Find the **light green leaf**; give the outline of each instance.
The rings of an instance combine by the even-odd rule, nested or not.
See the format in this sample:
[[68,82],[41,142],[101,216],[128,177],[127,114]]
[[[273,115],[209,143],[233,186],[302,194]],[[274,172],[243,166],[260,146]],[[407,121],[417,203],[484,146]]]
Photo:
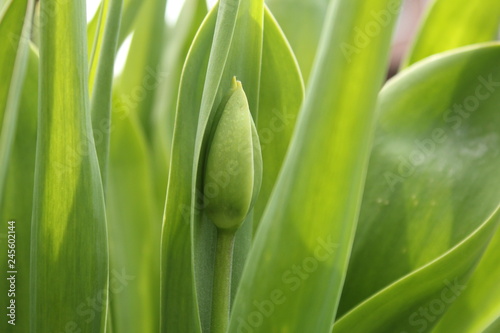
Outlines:
[[499,218],[490,218],[497,209],[500,199],[499,182],[495,165],[499,163],[500,152],[498,147],[500,118],[496,111],[500,98],[500,67],[497,60],[500,56],[500,45],[486,44],[443,54],[415,65],[391,81],[381,92],[379,107],[380,112],[374,146],[371,156],[360,219],[341,301],[340,314],[355,308],[343,317],[334,331],[346,332],[376,324],[376,332],[386,332],[389,328],[430,330],[444,310],[438,311],[429,319],[422,321],[419,307],[424,307],[446,288],[443,281],[458,279],[463,283],[479,261]]
[[279,23],[285,34],[298,60],[305,82],[308,81],[319,42],[320,35],[328,5],[330,1],[326,0],[267,0],[267,4]]
[[489,326],[482,332],[485,333],[495,333],[499,331],[500,331],[500,317],[499,317]]
[[[114,95],[110,148],[108,183],[106,198],[110,239],[111,282],[110,295],[110,304],[114,331],[126,333],[145,332],[143,333],[158,332],[159,316],[159,262],[161,217],[154,200],[147,146],[135,115],[122,108],[123,100],[128,96]],[[124,281],[114,277],[115,274],[128,276]]]
[[381,333],[390,331],[403,332],[413,331],[429,332],[440,316],[445,312],[448,305],[456,300],[467,287],[467,281],[474,268],[477,261],[481,256],[493,233],[500,221],[500,209],[497,209],[491,217],[475,232],[463,242],[438,259],[396,282],[367,300],[336,322],[333,329],[332,333],[365,332]]
[[[124,71],[115,82],[110,132],[110,159],[108,175],[109,179],[107,199],[110,231],[110,248],[111,272],[124,270],[133,279],[119,292],[111,292],[111,305],[113,321],[113,329],[119,332],[157,332],[159,323],[159,268],[161,215],[165,193],[165,187],[161,196],[154,193],[155,177],[153,171],[151,152],[147,139],[151,134],[140,124],[140,114],[151,114],[152,101],[159,82],[164,78],[158,66],[164,41],[163,37],[165,0],[150,0],[141,5],[139,13],[134,13],[134,35]],[[132,18],[130,8],[138,4],[133,1],[124,1],[120,34],[118,38],[118,46],[121,42],[120,37]],[[105,122],[100,131],[105,136],[108,131]]]
[[234,304],[230,328],[231,332],[250,330],[254,332],[329,332],[334,320],[354,233],[371,143],[375,103],[385,72],[392,29],[395,18],[375,36],[363,50],[350,56],[343,54],[339,49],[340,44],[355,45],[356,27],[364,27],[373,20],[370,11],[392,10],[397,15],[399,1],[333,1],[329,8],[318,57],[289,151],[263,217],[248,259]]
[[[122,94],[126,94],[131,97],[130,107],[130,111],[137,114],[142,128],[143,134],[146,138],[149,146],[151,142],[152,132],[152,119],[154,100],[158,85],[165,79],[166,74],[160,71],[160,65],[165,42],[166,29],[164,17],[166,4],[167,0],[147,0],[141,7],[134,24],[134,32],[131,43],[124,70],[117,83],[117,87]],[[127,14],[125,6],[123,15]]]
[[0,86],[0,122],[1,126],[0,139],[0,204],[3,200],[3,194],[9,160],[17,126],[18,110],[23,84],[26,74],[29,45],[29,36],[31,28],[31,21],[33,14],[33,1],[22,0],[20,1],[11,1],[4,7],[0,13],[0,41],[2,48],[0,51],[0,77],[2,77],[2,83]]
[[109,150],[109,131],[111,124],[111,101],[113,74],[117,44],[117,39],[119,30],[121,9],[123,0],[105,0],[102,4],[102,17],[99,23],[93,52],[90,59],[89,78],[89,89],[91,97],[90,111],[92,118],[93,131],[99,163],[101,174],[103,181],[105,191],[106,189],[107,169]]
[[[29,318],[30,312],[29,280],[30,276],[30,248],[31,224],[35,161],[38,90],[38,55],[32,46],[29,55],[27,72],[19,107],[19,117],[11,155],[8,166],[7,179],[5,185],[3,201],[0,205],[0,218],[4,229],[0,234],[0,253],[7,253],[7,221],[16,221],[16,246],[15,251],[16,266],[18,273],[16,280],[16,326],[8,324],[7,320],[0,321],[0,332],[29,332],[29,321],[21,318]],[[6,293],[1,296],[1,307],[5,309],[9,306],[9,299]],[[0,290],[8,291],[8,280],[3,278],[0,282]],[[0,262],[0,270],[4,272],[8,271],[7,267],[8,261],[4,260]]]
[[175,114],[182,70],[191,44],[201,24],[207,13],[207,6],[205,0],[187,0],[185,3],[175,26],[169,29],[166,46],[161,66],[161,72],[169,72],[158,84],[157,90],[162,93],[155,94],[155,98],[153,112],[153,131],[152,154],[155,178],[155,188],[158,197],[164,198],[168,175],[168,171],[175,120]]
[[[136,26],[136,20],[139,15],[143,9],[144,4],[148,2],[151,3],[151,0],[124,0],[120,31],[118,39],[118,46],[122,45],[127,36],[133,31]],[[158,1],[162,2],[163,0]]]
[[418,61],[434,54],[471,44],[495,40],[498,32],[500,20],[500,2],[495,0],[483,1],[453,0],[433,0],[424,19],[421,24],[420,29],[414,40],[410,50],[406,56],[402,66],[406,67]]
[[[88,92],[88,76],[84,1],[66,1],[46,0],[41,3],[41,12],[49,10],[55,14],[41,28],[40,67],[40,98],[33,211],[31,249],[31,318],[30,332],[62,331],[79,329],[83,332],[105,332],[108,301],[108,258],[107,233],[103,191],[92,132]],[[98,300],[93,308],[88,305],[88,299]]]
[[[25,332],[29,330],[29,321],[21,318],[29,318],[29,278],[31,203],[33,183],[35,130],[36,108],[37,84],[36,78],[37,62],[36,55],[30,51],[29,43],[34,1],[11,1],[0,6],[0,78],[0,160],[0,227],[0,251],[5,254],[4,260],[0,261],[0,269],[2,273],[0,288],[3,292],[0,297],[0,306],[6,310],[3,319],[0,323],[0,332]],[[11,294],[11,282],[15,282],[15,294]],[[14,317],[10,317],[12,304],[14,300]],[[11,275],[10,271],[14,271],[14,281],[8,279]],[[26,72],[31,75],[26,79]],[[14,225],[7,223],[14,220]]]
[[[500,230],[497,230],[492,240],[471,279],[467,284],[467,288],[456,302],[450,306],[448,310],[432,332],[442,332],[488,332],[487,328],[492,325],[490,332],[497,332],[500,324],[500,289],[498,284],[500,280],[500,246]],[[491,323],[496,321],[495,325]],[[497,327],[496,331],[493,327]]]
[[304,95],[303,81],[297,63],[287,42],[277,23],[268,9],[266,7],[264,19],[264,32],[261,77],[259,100],[259,111],[257,125],[263,158],[264,170],[264,176],[259,197],[255,205],[254,220],[254,231],[257,230],[263,212],[273,189],[280,170],[293,133],[298,114]]

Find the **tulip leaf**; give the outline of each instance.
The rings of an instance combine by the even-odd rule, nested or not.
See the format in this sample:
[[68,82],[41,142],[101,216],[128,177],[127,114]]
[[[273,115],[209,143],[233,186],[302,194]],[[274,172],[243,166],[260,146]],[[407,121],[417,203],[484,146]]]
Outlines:
[[164,199],[168,175],[168,171],[175,119],[175,114],[181,74],[191,44],[201,24],[207,13],[207,5],[205,0],[187,0],[174,27],[170,27],[167,37],[168,41],[161,65],[161,72],[167,72],[168,70],[169,75],[165,76],[158,84],[157,90],[161,92],[155,95],[154,107],[152,116],[153,120],[153,131],[152,154],[155,179],[155,187],[158,196]]
[[437,53],[472,44],[495,40],[497,36],[500,20],[500,2],[494,0],[484,1],[452,0],[433,0],[424,19],[421,24],[420,29],[413,41],[411,48],[403,62],[403,67],[406,67],[420,60]]
[[338,50],[339,43],[355,44],[356,27],[363,27],[372,20],[370,12],[383,10],[390,5],[396,13],[400,2],[382,1],[340,1],[332,2],[328,11],[320,49],[289,150],[255,237],[233,306],[229,331],[278,332],[329,332],[334,320],[354,234],[373,131],[374,116],[377,94],[381,86],[387,65],[389,45],[394,19],[376,35],[365,49],[348,57]]
[[307,83],[319,43],[319,39],[329,1],[325,0],[267,0],[267,4],[279,23],[296,56],[301,69],[302,76]]
[[109,131],[111,120],[111,101],[113,74],[117,44],[117,39],[119,30],[121,9],[123,0],[105,0],[102,4],[102,16],[99,22],[93,51],[90,59],[89,78],[89,89],[91,97],[91,102],[90,107],[92,118],[93,130],[102,179],[106,191],[107,166],[109,150]]
[[[165,79],[165,74],[160,71],[160,66],[166,34],[166,29],[164,16],[167,0],[150,0],[145,2],[141,6],[133,25],[133,34],[130,48],[121,77],[117,82],[117,87],[122,94],[126,94],[131,97],[131,112],[137,113],[141,125],[143,129],[143,134],[146,138],[149,146],[151,140],[152,132],[152,118],[154,101],[158,83]],[[124,15],[127,15],[127,8],[124,3]],[[124,20],[122,28],[126,28]],[[118,41],[120,46],[120,36]]]
[[424,307],[446,287],[442,282],[457,279],[465,283],[486,248],[498,222],[497,209],[500,198],[499,181],[495,166],[500,155],[498,147],[500,117],[496,111],[500,98],[500,67],[497,60],[500,55],[500,44],[485,44],[445,53],[416,64],[389,82],[380,94],[378,124],[370,161],[360,219],[341,301],[340,314],[345,314],[336,325],[334,332],[346,332],[370,326],[373,332],[386,332],[389,328],[430,330],[444,310],[437,311],[430,319],[422,319],[419,307]]
[[[29,321],[23,318],[29,318],[30,305],[29,300],[29,281],[31,205],[33,182],[34,160],[34,140],[36,136],[37,58],[34,51],[29,48],[29,41],[34,5],[34,1],[10,1],[0,6],[0,88],[0,213],[2,229],[0,231],[0,251],[5,254],[5,260],[0,261],[1,276],[0,283],[0,305],[6,312],[0,324],[0,332],[18,332],[29,331]],[[16,287],[16,293],[12,294],[11,289],[12,281]],[[11,314],[12,300],[14,301],[13,318]],[[14,280],[9,280],[12,276],[10,272],[14,272]]]
[[20,1],[11,1],[7,3],[0,13],[0,34],[2,48],[0,54],[0,77],[2,77],[2,83],[0,86],[0,124],[1,128],[0,137],[0,203],[2,202],[4,187],[11,150],[17,126],[18,111],[23,84],[26,75],[26,71],[29,48],[29,36],[31,28],[31,21],[33,14],[33,1],[22,0]]
[[[135,114],[126,110],[124,101],[128,97],[115,92],[113,104],[112,125],[110,132],[110,146],[108,184],[106,196],[106,202],[110,239],[110,263],[111,271],[110,304],[113,329],[117,332],[157,332],[159,321],[159,261],[161,216],[155,204],[152,180],[147,145]],[[118,279],[113,283],[113,274],[119,274],[128,277],[123,283]]]
[[[89,105],[85,7],[84,1],[64,1],[49,0],[41,2],[41,12],[51,11],[55,14],[41,27],[40,53],[40,97],[32,225],[30,293],[31,299],[30,332],[40,332],[77,330],[88,332],[105,332],[108,301],[108,257],[107,232],[103,191],[92,131]],[[86,303],[90,300],[98,300],[92,308]]]
[[[0,323],[0,332],[29,332],[29,321],[21,318],[29,318],[30,312],[30,306],[29,289],[31,219],[33,194],[36,146],[38,87],[38,55],[33,46],[30,48],[26,78],[24,82],[19,108],[19,118],[17,124],[16,135],[13,142],[12,151],[8,166],[7,180],[5,184],[3,200],[0,204],[0,218],[2,222],[15,221],[16,241],[16,263],[18,274],[16,278],[16,326],[7,323],[8,318]],[[7,234],[2,232],[0,236],[0,249],[3,253],[7,253]],[[2,307],[7,309],[9,300],[6,293],[0,297]],[[8,290],[6,275],[0,282],[0,290]],[[2,272],[7,272],[7,261],[0,261],[0,268]]]
[[[491,329],[492,333],[498,331],[500,314],[500,288],[498,288],[498,282],[500,279],[500,268],[498,264],[500,261],[500,229],[497,229],[495,235],[467,285],[467,288],[456,302],[453,303],[432,332],[449,332],[454,331],[489,332],[487,328]],[[492,322],[496,320],[495,326]]]

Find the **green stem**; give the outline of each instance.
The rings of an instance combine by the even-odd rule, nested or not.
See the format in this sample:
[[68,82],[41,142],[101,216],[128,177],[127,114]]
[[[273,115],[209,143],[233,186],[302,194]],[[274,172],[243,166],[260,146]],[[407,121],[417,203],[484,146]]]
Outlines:
[[211,333],[226,333],[229,325],[230,305],[232,263],[234,242],[235,238],[235,231],[230,231],[218,229],[217,236],[217,243],[215,264],[214,273],[213,293],[212,298],[212,310]]

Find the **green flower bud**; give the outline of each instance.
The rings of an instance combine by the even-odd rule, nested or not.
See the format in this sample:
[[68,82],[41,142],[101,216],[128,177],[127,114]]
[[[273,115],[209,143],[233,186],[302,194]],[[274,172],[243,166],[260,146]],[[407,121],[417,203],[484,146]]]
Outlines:
[[256,129],[249,108],[248,102],[240,82],[233,78],[232,87],[222,102],[214,118],[212,126],[207,142],[203,187],[205,200],[205,210],[209,218],[219,229],[230,230],[236,230],[242,223],[255,202],[260,188],[262,176],[262,159],[260,145]]

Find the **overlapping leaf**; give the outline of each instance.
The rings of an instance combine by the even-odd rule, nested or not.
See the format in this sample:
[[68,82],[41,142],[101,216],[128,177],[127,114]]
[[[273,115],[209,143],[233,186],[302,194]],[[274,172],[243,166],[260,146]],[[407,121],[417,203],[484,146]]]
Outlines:
[[322,28],[329,1],[325,0],[268,0],[266,2],[282,28],[298,60],[304,80],[308,81],[318,46]]
[[[36,78],[37,62],[36,55],[31,51],[28,63],[29,39],[34,1],[11,1],[0,5],[0,75],[2,79],[0,84],[0,216],[2,229],[0,231],[0,251],[5,254],[4,260],[0,261],[1,276],[0,285],[1,294],[0,304],[3,309],[7,309],[0,326],[1,332],[20,332],[29,330],[29,281],[31,202],[33,184],[35,127],[37,86]],[[11,286],[10,271],[15,271],[15,289],[13,295]],[[15,318],[9,317],[12,299],[16,302],[14,312]],[[15,227],[10,229],[7,221],[15,221]],[[25,79],[28,72],[28,79]]]
[[471,44],[489,41],[496,39],[500,21],[500,2],[494,0],[484,1],[452,0],[433,0],[424,19],[421,24],[420,30],[414,40],[410,51],[403,62],[403,67],[408,66],[428,56],[455,48]]
[[366,48],[348,58],[338,47],[341,43],[355,44],[356,27],[365,27],[372,19],[369,12],[384,10],[392,3],[397,13],[398,3],[387,1],[351,1],[334,1],[329,8],[319,54],[291,146],[257,232],[233,307],[230,331],[277,332],[328,332],[334,320],[354,233],[371,143],[375,101],[382,82],[387,61],[392,24],[383,27]]
[[[30,308],[29,284],[30,274],[30,253],[31,219],[34,181],[38,93],[38,55],[32,46],[29,55],[27,72],[21,96],[21,101],[19,107],[19,118],[17,124],[16,135],[13,142],[12,152],[9,160],[7,178],[4,190],[4,198],[0,206],[0,217],[7,231],[7,221],[16,221],[16,243],[15,254],[16,266],[18,274],[16,278],[16,326],[8,324],[7,320],[0,322],[0,332],[29,332],[29,324]],[[7,236],[3,233],[1,244],[1,253],[7,253]],[[9,290],[6,277],[0,281],[0,290]],[[6,292],[2,297],[2,307],[7,308],[9,299]],[[9,271],[5,265],[9,262],[5,260],[0,262],[0,269],[4,272]]]
[[[380,113],[373,151],[371,156],[361,214],[341,303],[341,313],[354,309],[343,317],[335,327],[333,332],[348,332],[369,327],[374,332],[385,332],[389,329],[429,331],[453,301],[441,295],[456,278],[463,285],[479,260],[499,221],[496,211],[500,200],[499,179],[496,172],[500,154],[498,148],[500,118],[496,111],[500,98],[500,67],[497,60],[500,55],[500,45],[493,44],[468,48],[431,59],[407,70],[388,84],[381,93],[379,107]],[[419,309],[429,307],[430,301],[438,306],[427,319]]]
[[40,69],[40,97],[32,226],[30,287],[31,313],[30,332],[40,332],[76,330],[87,332],[104,332],[108,303],[108,257],[107,234],[103,190],[92,132],[88,92],[88,70],[86,58],[87,53],[85,40],[86,26],[84,1],[46,1],[41,2],[41,11],[54,13],[41,28]]
[[[279,157],[284,155],[302,95],[302,86],[297,66],[275,22],[268,14],[264,14],[264,8],[262,2],[242,1],[238,9],[237,2],[232,6],[227,2],[211,11],[198,33],[192,46],[183,71],[174,137],[165,220],[163,233],[162,306],[163,329],[197,332],[210,326],[211,286],[215,229],[203,214],[191,214],[197,206],[191,193],[199,193],[199,181],[196,177],[204,133],[212,110],[216,108],[234,76],[241,81],[246,92],[253,116],[258,119],[260,129],[268,129],[275,138],[267,142],[269,154],[274,151],[279,159],[271,163],[281,163]],[[252,218],[250,215],[238,236],[233,267],[233,286],[237,285],[252,234]],[[273,171],[268,173],[264,172],[264,182],[273,183],[276,176]],[[194,227],[194,245],[185,241],[191,238],[192,227]],[[269,70],[269,75],[259,76],[263,69]],[[283,131],[283,137],[277,136],[276,130]],[[200,79],[199,73],[205,73],[205,79]],[[170,312],[165,309],[173,309],[174,304],[177,311]],[[263,87],[269,88],[266,94],[262,92]]]
[[452,331],[457,332],[495,332],[499,330],[500,306],[500,288],[499,284],[500,278],[500,268],[498,264],[500,261],[500,232],[498,228],[495,235],[482,258],[476,270],[467,284],[467,288],[456,302],[453,303],[432,332],[448,332]]

